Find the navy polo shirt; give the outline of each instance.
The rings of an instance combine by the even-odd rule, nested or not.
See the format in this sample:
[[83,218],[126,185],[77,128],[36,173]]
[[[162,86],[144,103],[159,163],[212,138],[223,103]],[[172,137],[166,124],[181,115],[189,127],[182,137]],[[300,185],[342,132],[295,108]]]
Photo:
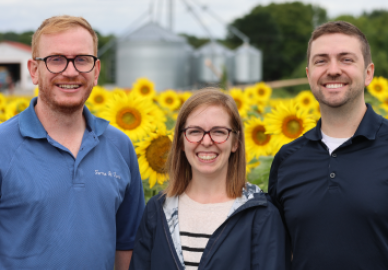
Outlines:
[[271,169],[269,184],[269,192],[275,205],[279,208],[292,242],[293,254],[293,269],[335,270],[362,269],[371,270],[388,269],[388,121],[373,111],[369,104],[367,110],[354,136],[344,143],[330,155],[326,145],[321,141],[320,120],[315,128],[309,131],[302,137],[287,145],[283,146],[275,157]]
[[95,117],[84,107],[84,115],[87,125],[78,155],[75,159],[70,151],[51,138],[45,130],[34,112],[36,97],[27,109],[15,117],[0,124],[0,269],[113,269],[116,250],[126,250],[133,249],[134,239],[144,208],[144,201],[142,185],[136,155],[132,144],[126,135],[117,129],[109,125],[107,121]]

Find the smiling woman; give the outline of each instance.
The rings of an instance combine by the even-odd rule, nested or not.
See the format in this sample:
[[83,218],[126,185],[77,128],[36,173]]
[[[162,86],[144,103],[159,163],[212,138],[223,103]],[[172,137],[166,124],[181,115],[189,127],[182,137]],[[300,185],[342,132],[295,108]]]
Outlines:
[[[288,269],[286,235],[279,213],[257,186],[246,183],[246,169],[243,125],[235,102],[232,97],[216,89],[204,89],[194,94],[184,103],[179,113],[172,142],[167,134],[160,130],[151,134],[147,141],[138,145],[137,151],[142,172],[153,179],[152,184],[157,180],[152,174],[169,172],[170,179],[166,191],[154,197],[149,201],[137,234],[130,269],[185,269],[189,270],[201,268],[206,270],[231,269],[258,269],[259,264],[264,269]],[[170,148],[166,167],[162,166],[165,160],[165,155]]]

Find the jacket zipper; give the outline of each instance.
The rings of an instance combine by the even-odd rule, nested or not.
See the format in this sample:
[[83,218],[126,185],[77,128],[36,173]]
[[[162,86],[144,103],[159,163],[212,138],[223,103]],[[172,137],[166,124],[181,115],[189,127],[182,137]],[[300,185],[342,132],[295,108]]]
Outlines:
[[168,236],[172,237],[171,236],[169,231],[167,235],[166,228],[164,220],[166,220],[166,218],[164,214],[163,207],[161,210],[161,214],[163,226],[164,231],[169,248],[171,254],[174,260],[176,266],[178,270],[180,269],[177,262],[175,256],[173,255],[175,255],[172,249],[171,244],[168,237]]
[[[214,231],[211,237],[210,237],[208,242],[209,243],[213,236],[216,231],[223,226],[224,226],[223,230],[227,227],[223,225],[226,223],[234,216],[238,214],[254,207],[257,207],[262,205],[261,203],[257,203],[253,205],[251,205],[242,210],[237,209]],[[201,264],[202,258],[206,257],[203,255],[207,255],[208,254],[204,252],[207,250],[207,244],[205,248],[205,250],[202,255],[201,258],[198,268],[198,270],[202,269]]]

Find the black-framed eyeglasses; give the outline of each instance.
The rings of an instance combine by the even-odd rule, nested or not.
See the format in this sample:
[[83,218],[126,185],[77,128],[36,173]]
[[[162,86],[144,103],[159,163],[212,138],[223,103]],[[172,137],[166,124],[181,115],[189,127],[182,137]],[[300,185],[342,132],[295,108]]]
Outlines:
[[74,67],[78,72],[83,73],[87,73],[92,71],[95,65],[95,63],[98,58],[92,55],[78,55],[71,59],[67,58],[66,56],[60,55],[51,55],[44,58],[36,57],[35,60],[44,61],[49,72],[56,74],[61,73],[67,69],[69,62],[72,62]]
[[231,132],[236,133],[238,132],[232,130],[232,129],[225,127],[214,127],[208,131],[206,131],[200,127],[188,127],[184,129],[182,129],[188,142],[193,143],[200,143],[203,139],[206,134],[209,134],[210,138],[213,142],[217,144],[221,144],[227,141],[229,137]]

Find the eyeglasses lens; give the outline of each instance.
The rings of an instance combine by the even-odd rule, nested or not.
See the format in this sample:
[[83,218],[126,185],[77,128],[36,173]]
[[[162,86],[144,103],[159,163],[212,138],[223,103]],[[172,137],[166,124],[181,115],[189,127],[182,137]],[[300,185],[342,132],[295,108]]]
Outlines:
[[[51,72],[55,73],[59,73],[63,71],[66,67],[68,60],[66,57],[62,56],[49,56],[46,61],[47,67]],[[80,55],[82,56],[76,56],[73,61],[74,64],[76,69],[80,72],[89,72],[93,69],[94,65],[94,58],[91,56],[84,56]]]
[[[227,140],[229,134],[229,130],[225,128],[217,128],[210,130],[210,135],[212,140],[217,143],[221,143]],[[204,136],[205,132],[205,131],[199,128],[188,128],[186,131],[186,136],[189,141],[193,142],[197,142],[201,141]]]

